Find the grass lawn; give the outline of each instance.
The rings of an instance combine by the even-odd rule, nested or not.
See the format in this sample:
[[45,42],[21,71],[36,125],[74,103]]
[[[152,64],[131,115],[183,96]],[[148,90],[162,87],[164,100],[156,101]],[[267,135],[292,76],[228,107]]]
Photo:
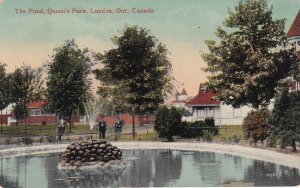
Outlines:
[[[34,137],[45,136],[56,136],[57,132],[57,128],[56,125],[27,125],[27,134]],[[137,135],[135,139],[137,141],[156,141],[161,140],[153,129],[153,125],[148,125],[144,126],[136,126],[136,131]],[[79,136],[86,137],[90,137],[90,129],[88,125],[84,124],[76,124],[72,129],[72,133],[69,133],[69,127],[67,127],[64,136],[63,134],[63,139],[70,140],[75,140],[79,138]],[[219,130],[219,134],[213,137],[216,140],[223,140],[227,139],[231,136],[236,134],[241,136],[241,139],[243,139],[243,131],[241,125],[224,125]],[[0,134],[0,138],[14,137],[18,137],[18,126],[3,126],[3,134]],[[121,137],[121,141],[133,141],[132,134],[132,125],[125,125],[123,128],[123,132]],[[113,126],[108,126],[106,133],[106,138],[109,142],[114,140],[114,130]],[[20,137],[24,137],[26,134],[25,126],[20,124],[19,129],[19,133]],[[98,131],[95,125],[93,132],[93,138],[98,138]]]
[[244,135],[242,125],[223,125],[219,130],[219,134],[214,137],[214,139],[220,139],[227,138],[236,134],[236,135],[240,135],[242,140],[244,137]]

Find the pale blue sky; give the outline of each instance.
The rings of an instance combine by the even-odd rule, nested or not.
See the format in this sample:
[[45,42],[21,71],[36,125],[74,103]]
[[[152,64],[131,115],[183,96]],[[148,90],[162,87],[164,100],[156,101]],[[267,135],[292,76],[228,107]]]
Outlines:
[[[124,24],[137,25],[148,28],[160,41],[166,45],[170,52],[170,60],[172,61],[174,69],[174,75],[177,80],[183,83],[188,92],[193,95],[197,94],[198,87],[200,82],[205,80],[205,74],[199,69],[206,64],[202,61],[200,51],[205,49],[204,41],[208,39],[215,39],[214,31],[222,22],[227,15],[228,7],[233,8],[240,0],[5,0],[0,6],[0,61],[8,64],[8,70],[11,71],[23,62],[37,66],[50,59],[47,56],[52,54],[52,49],[58,45],[62,44],[64,40],[75,38],[80,47],[88,47],[96,51],[102,52],[111,48],[112,44],[110,38],[123,28]],[[88,10],[92,9],[100,9],[104,8],[108,9],[125,8],[129,10],[133,8],[152,8],[155,12],[151,14],[70,14],[49,15],[47,14],[16,14],[14,8],[28,9],[28,8],[48,10],[48,8],[57,9],[61,9],[84,8]],[[286,30],[288,30],[300,7],[300,0],[269,0],[269,5],[273,4],[273,12],[275,18],[287,18]]]

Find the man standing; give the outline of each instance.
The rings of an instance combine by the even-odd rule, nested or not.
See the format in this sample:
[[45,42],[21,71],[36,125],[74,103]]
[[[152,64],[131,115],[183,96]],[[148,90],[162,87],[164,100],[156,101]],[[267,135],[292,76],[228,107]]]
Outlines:
[[122,137],[121,136],[122,131],[123,123],[120,119],[121,118],[117,117],[117,120],[115,124],[115,128],[116,140],[118,140]]
[[100,116],[101,119],[100,120],[98,123],[99,134],[99,138],[105,139],[106,126],[107,126],[106,122],[104,120],[103,116]]
[[65,131],[66,123],[61,115],[59,115],[58,124],[57,122],[58,126],[57,141],[57,142],[61,142],[62,140],[61,138],[63,134]]

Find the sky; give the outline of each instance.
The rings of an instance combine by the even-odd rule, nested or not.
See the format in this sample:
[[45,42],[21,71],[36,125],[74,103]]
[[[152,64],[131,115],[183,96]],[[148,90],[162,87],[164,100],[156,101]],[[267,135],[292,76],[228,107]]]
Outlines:
[[[161,43],[165,44],[170,53],[169,58],[173,67],[173,75],[177,81],[176,86],[180,92],[184,87],[188,94],[192,96],[197,94],[199,88],[199,84],[206,81],[206,74],[200,69],[206,66],[205,62],[201,58],[201,54],[207,51],[205,40],[216,40],[215,31],[217,27],[221,25],[224,20],[228,15],[228,8],[232,9],[237,5],[240,0],[71,0],[0,0],[0,62],[7,64],[7,71],[12,72],[17,67],[21,66],[23,63],[32,65],[34,67],[42,66],[45,62],[50,61],[54,48],[63,44],[65,40],[71,39],[75,39],[80,48],[88,47],[94,51],[102,53],[114,47],[110,39],[115,35],[119,35],[119,31],[123,29],[125,25],[136,25],[147,28]],[[300,5],[300,0],[269,0],[268,4],[273,6],[273,18],[286,18],[286,32],[299,11]],[[85,9],[88,13],[71,13],[49,14],[48,9],[65,11],[70,10],[71,12],[73,8],[78,10]],[[91,9],[95,10],[110,9],[115,12],[112,14],[95,14],[91,13]],[[132,13],[133,8],[140,9],[152,9],[154,13]],[[29,9],[34,10],[43,10],[44,14],[29,12]],[[128,13],[116,13],[117,9],[126,9]],[[25,10],[27,13],[20,13],[20,9]]]

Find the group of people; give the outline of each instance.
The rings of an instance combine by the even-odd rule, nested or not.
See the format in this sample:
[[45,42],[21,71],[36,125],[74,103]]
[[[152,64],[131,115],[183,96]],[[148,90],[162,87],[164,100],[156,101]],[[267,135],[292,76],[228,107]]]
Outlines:
[[[107,124],[105,120],[104,122],[104,118],[102,115],[101,118],[99,122],[98,123],[99,134],[99,138],[105,139],[105,136]],[[116,122],[115,123],[114,128],[115,136],[117,140],[121,138],[122,129],[123,125],[123,121],[121,121],[119,117],[118,117]]]
[[[58,118],[57,125],[57,137],[56,141],[59,142],[63,141],[61,140],[63,133],[64,135],[65,129],[67,124],[63,117],[63,116],[60,115]],[[107,124],[105,120],[104,122],[104,117],[102,116],[101,115],[100,119],[97,124],[98,126],[99,134],[99,138],[105,139],[105,136]],[[123,125],[123,120],[122,122],[118,116],[114,126],[115,139],[118,140],[121,138],[122,128],[124,124]]]

